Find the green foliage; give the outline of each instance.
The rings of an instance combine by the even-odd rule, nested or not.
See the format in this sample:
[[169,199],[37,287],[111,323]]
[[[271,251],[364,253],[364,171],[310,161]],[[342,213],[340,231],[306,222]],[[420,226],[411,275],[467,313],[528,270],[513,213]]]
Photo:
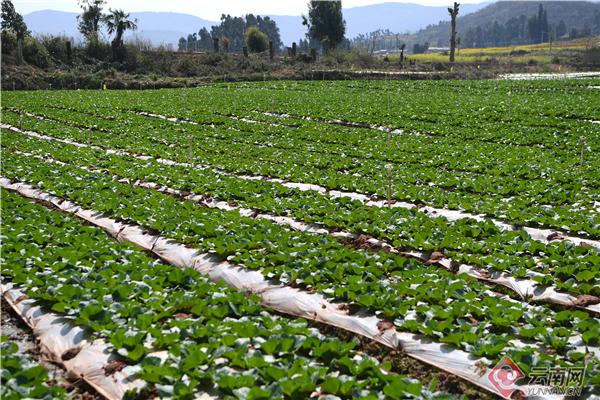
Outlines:
[[308,29],[307,37],[316,39],[322,44],[326,51],[334,49],[343,41],[346,28],[346,24],[343,18],[342,9],[342,1],[310,1],[308,4],[308,17],[303,16],[303,23]]
[[21,353],[16,343],[12,342],[3,335],[0,339],[0,353],[1,357],[0,366],[0,374],[2,381],[2,385],[0,385],[0,395],[2,399],[11,400],[18,400],[24,398],[46,400],[55,400],[67,398],[66,390],[62,387],[58,386],[49,386],[49,378],[45,369],[40,365],[35,362],[28,356]]
[[[259,15],[248,14],[244,17],[233,17],[229,15],[222,15],[219,25],[212,26],[210,35],[214,38],[220,38],[221,42],[226,38],[228,42],[228,50],[232,52],[236,52],[240,53],[247,42],[246,33],[249,28],[255,27],[267,36],[267,45],[269,40],[273,41],[273,45],[275,50],[279,49],[282,45],[279,30],[274,20],[267,16],[263,17]],[[208,32],[204,33],[200,31],[200,40],[202,41]],[[212,49],[212,42],[211,40],[209,49]],[[188,44],[190,40],[190,36],[188,36]],[[204,42],[208,44],[207,40]]]
[[600,66],[600,46],[594,46],[587,49],[586,49],[583,55],[583,59],[586,64],[590,66]]
[[108,14],[102,17],[102,21],[106,27],[109,34],[114,34],[115,35],[111,43],[111,46],[113,54],[113,60],[122,61],[125,57],[126,50],[123,44],[123,35],[128,30],[137,30],[137,19],[130,20],[129,18],[130,14],[118,9],[110,9]]
[[52,64],[52,60],[48,51],[45,46],[36,39],[32,38],[26,38],[24,42],[23,49],[23,56],[25,60],[29,63],[43,69],[49,68]]
[[40,43],[45,47],[51,57],[56,60],[66,64],[69,60],[69,56],[67,50],[67,42],[71,39],[64,36],[55,36],[47,35],[39,38]]
[[17,13],[11,0],[2,0],[1,5],[1,15],[2,21],[1,23],[2,31],[9,31],[13,32],[16,36],[17,40],[23,40],[29,33],[29,32],[21,14]]
[[[193,269],[181,269],[159,263],[132,246],[111,241],[101,230],[81,225],[75,220],[2,190],[2,212],[7,215],[3,254],[10,262],[10,268],[3,270],[12,281],[28,288],[28,295],[43,305],[65,314],[101,337],[108,337],[110,343],[126,362],[136,365],[138,378],[143,379],[162,396],[189,398],[208,387],[217,387],[223,397],[232,396],[257,399],[285,398],[302,399],[312,394],[322,384],[347,397],[381,398],[392,381],[408,381],[406,377],[394,374],[383,374],[377,361],[353,351],[355,344],[322,334],[302,320],[291,320],[269,313],[255,303],[254,297],[212,283]],[[25,376],[29,381],[19,380],[22,387],[42,381],[47,378],[40,368],[17,372],[9,369],[21,365],[6,361],[14,346],[2,349],[2,377]],[[409,386],[394,385],[395,396],[417,395],[423,398],[440,397],[444,394],[418,390],[416,382]],[[155,351],[166,351],[169,356],[162,360],[151,355]],[[1,388],[3,396],[16,386],[9,379],[9,386]],[[44,263],[27,263],[30,258],[44,259]],[[335,381],[343,382],[336,388],[330,384]],[[44,393],[36,386],[36,394]],[[22,246],[25,242],[36,246]],[[62,393],[58,389],[49,393]]]
[[105,0],[78,0],[79,5],[83,13],[77,16],[78,26],[79,32],[89,41],[95,41],[99,40],[98,34],[103,16],[102,12],[106,2]]
[[111,54],[111,48],[109,44],[101,40],[94,36],[90,36],[85,44],[85,54],[89,57],[96,60],[105,60],[109,58]]
[[246,30],[245,37],[246,43],[250,52],[259,53],[268,50],[268,37],[256,27],[252,26]]
[[0,43],[2,51],[2,54],[9,54],[16,50],[17,48],[17,43],[16,36],[14,33],[7,31],[2,30],[1,35],[1,43]]
[[[20,125],[20,109],[40,117],[22,117],[23,129],[141,155],[144,159],[3,132],[3,177],[28,182],[114,218],[129,221],[235,264],[240,264],[288,285],[305,287],[378,314],[400,328],[496,361],[506,354],[526,366],[573,365],[585,358],[584,349],[566,338],[579,336],[583,345],[596,346],[600,324],[586,311],[558,311],[552,307],[501,297],[489,291],[490,286],[454,272],[389,253],[359,251],[329,236],[298,233],[288,227],[179,199],[122,182],[148,181],[261,213],[294,218],[329,230],[371,235],[404,250],[430,251],[439,250],[456,261],[474,265],[491,274],[503,272],[519,278],[533,279],[574,295],[600,295],[599,254],[595,248],[562,241],[546,243],[535,240],[524,230],[501,229],[487,218],[449,220],[433,216],[426,208],[370,207],[360,201],[296,188],[273,179],[242,179],[237,175],[264,175],[292,182],[314,183],[332,190],[353,191],[385,198],[386,171],[380,165],[392,164],[395,200],[463,210],[527,226],[544,226],[582,236],[598,237],[597,191],[598,143],[589,139],[585,165],[579,165],[579,137],[597,132],[590,122],[599,103],[593,80],[535,82],[470,81],[416,82],[271,82],[207,85],[199,89],[129,92],[100,92],[4,93],[3,123]],[[205,302],[207,297],[194,292],[193,301],[167,290],[157,303],[143,302],[156,313],[144,318],[131,298],[139,295],[123,274],[113,279],[109,273],[87,281],[84,290],[98,290],[99,304],[81,304],[81,285],[40,296],[57,310],[70,313],[91,329],[109,329],[124,358],[145,361],[149,350],[130,344],[112,324],[126,317],[134,333],[151,332],[156,349],[174,348],[174,357],[166,366],[144,365],[145,379],[161,382],[161,390],[183,393],[207,382],[219,382],[235,396],[250,396],[245,379],[223,379],[199,372],[183,386],[171,385],[180,379],[179,368],[190,369],[204,360],[195,347],[178,353],[179,332],[190,332],[182,321],[177,322],[178,332],[163,330],[156,336],[150,327],[174,309],[202,320],[192,338],[202,340],[217,331],[219,354],[233,368],[260,368],[262,380],[279,383],[275,388],[266,383],[251,396],[267,396],[266,392],[301,396],[315,384],[341,396],[359,390],[362,378],[376,374],[367,363],[349,363],[346,356],[353,349],[345,343],[316,343],[311,339],[297,340],[267,324],[268,337],[261,335],[262,328],[247,323],[207,326],[204,321],[222,321],[245,313],[231,291],[222,302]],[[17,238],[25,243],[45,241],[36,221],[33,237],[6,234],[16,242],[14,251],[4,250],[10,280],[38,285],[47,278],[43,271],[34,274],[25,260],[36,260],[35,248],[22,255]],[[319,375],[320,367],[295,378],[287,362],[269,370],[263,363],[282,354],[304,354],[310,347],[310,355],[325,364],[335,361],[335,370],[354,378]],[[81,257],[70,258],[69,245],[84,234],[78,231],[45,257],[59,257],[53,267],[69,276]],[[151,272],[161,284],[148,283],[154,293],[173,287],[188,287],[191,278],[179,272]],[[386,132],[320,122],[323,118],[403,128],[388,141]],[[246,354],[236,339],[261,337],[261,357]],[[160,163],[158,158],[187,162],[190,136],[196,168]],[[51,164],[15,153],[16,149],[55,159],[66,165]],[[135,114],[134,109],[191,120],[168,121]],[[417,389],[411,382],[385,382],[389,392],[396,388]],[[390,92],[390,107],[381,106],[381,93]],[[513,106],[510,119],[506,118],[508,89]],[[264,111],[288,112],[288,117],[265,115]],[[47,235],[55,236],[66,229],[61,226]],[[291,116],[312,116],[311,122]],[[113,319],[108,312],[124,313]],[[136,268],[144,263],[131,259]],[[110,307],[115,301],[126,307]],[[523,347],[510,339],[521,339]]]

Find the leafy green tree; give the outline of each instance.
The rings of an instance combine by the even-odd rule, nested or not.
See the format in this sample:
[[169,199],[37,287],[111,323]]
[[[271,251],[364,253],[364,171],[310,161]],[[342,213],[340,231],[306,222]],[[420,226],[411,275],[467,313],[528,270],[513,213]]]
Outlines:
[[197,50],[197,34],[195,33],[191,34],[189,34],[187,38],[187,45],[186,50],[189,51],[193,51]]
[[246,39],[246,43],[248,47],[249,51],[257,53],[267,50],[269,41],[267,35],[261,32],[257,27],[253,26],[248,28],[245,35]]
[[267,36],[268,40],[272,41],[275,49],[280,49],[283,45],[280,36],[280,32],[276,22],[268,17],[269,16],[263,17],[259,15],[255,16],[253,14],[249,14],[245,16],[246,22],[246,28],[253,26],[255,26],[262,32]]
[[213,40],[211,35],[207,29],[206,28],[202,28],[198,33],[199,39],[198,48],[202,50],[211,50],[213,47]]
[[531,17],[528,22],[529,31],[529,35],[533,43],[540,43],[546,38],[547,40],[549,33],[549,26],[547,17],[547,13],[540,2],[538,10],[537,16]]
[[113,54],[113,58],[116,60],[122,60],[124,55],[123,34],[128,30],[133,30],[137,29],[137,20],[129,20],[130,14],[126,13],[122,10],[112,10],[111,8],[110,13],[103,17],[103,21],[109,34],[115,34],[115,36],[111,43]]
[[178,42],[178,51],[186,51],[187,49],[187,40],[183,37],[181,37]]
[[97,40],[99,30],[103,15],[102,13],[104,5],[106,4],[106,0],[78,0],[83,13],[77,16],[79,32],[88,40]]
[[341,0],[337,1],[323,1],[313,0],[308,3],[308,17],[303,15],[303,25],[307,26],[308,30],[307,37],[316,39],[321,42],[325,50],[335,49],[344,39],[346,24],[343,18]]
[[223,14],[218,25],[213,25],[210,30],[203,28],[196,33],[180,39],[179,49],[209,50],[213,49],[214,45],[213,38],[218,39],[221,47],[224,51],[241,52],[246,45],[246,31],[251,27],[255,26],[260,31],[267,36],[267,43],[272,40],[275,51],[279,50],[283,45],[276,22],[268,17],[262,17],[259,15],[248,14],[244,17],[235,17]]
[[17,59],[18,63],[23,63],[23,42],[25,38],[29,33],[27,27],[21,14],[17,13],[14,6],[10,0],[2,0],[1,7],[1,15],[2,19],[1,26],[3,32],[10,31],[15,34],[17,41]]
[[246,30],[246,23],[243,17],[232,17],[232,16],[223,14],[221,17],[221,21],[219,25],[215,25],[211,27],[211,34],[213,38],[219,38],[222,47],[224,48],[224,39],[228,38],[228,50],[235,52],[241,51],[245,41],[244,35]]

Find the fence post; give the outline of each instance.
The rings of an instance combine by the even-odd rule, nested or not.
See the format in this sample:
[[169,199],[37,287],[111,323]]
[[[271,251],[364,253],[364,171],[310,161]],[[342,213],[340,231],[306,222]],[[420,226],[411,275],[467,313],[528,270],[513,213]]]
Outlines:
[[292,43],[291,54],[293,58],[295,58],[297,53],[297,46],[296,42],[294,42]]
[[67,60],[70,64],[72,61],[72,48],[71,41],[69,40],[66,41],[66,46]]
[[271,39],[269,42],[269,57],[272,61],[274,57],[274,51],[273,42]]

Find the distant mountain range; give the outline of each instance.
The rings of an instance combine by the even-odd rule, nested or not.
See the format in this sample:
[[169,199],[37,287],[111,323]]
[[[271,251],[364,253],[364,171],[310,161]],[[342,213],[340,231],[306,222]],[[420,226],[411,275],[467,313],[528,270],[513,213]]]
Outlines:
[[[352,38],[362,33],[366,33],[381,29],[388,29],[393,32],[405,33],[413,32],[447,18],[447,8],[426,6],[409,3],[393,3],[389,2],[367,6],[349,8],[343,9],[344,17],[347,23],[347,37]],[[134,35],[151,41],[155,45],[163,43],[177,44],[179,38],[198,31],[203,27],[211,28],[217,21],[211,21],[187,14],[159,12],[132,12],[131,16],[138,19],[138,30],[128,34],[128,38]],[[76,26],[76,13],[48,10],[41,10],[23,16],[30,30],[35,34],[63,34],[77,39],[81,39]],[[289,46],[293,42],[305,37],[306,27],[302,25],[302,16],[287,16],[269,15],[278,23],[283,43]],[[479,4],[466,4],[462,6],[462,13],[476,12],[490,3]]]
[[[351,38],[380,29],[387,29],[396,33],[411,33],[403,38],[407,43],[428,42],[432,45],[447,45],[450,27],[447,7],[436,7],[407,3],[390,2],[366,6],[342,9],[347,25],[346,37]],[[137,37],[151,41],[154,45],[167,44],[177,45],[179,38],[198,31],[204,27],[208,29],[218,23],[187,14],[162,12],[132,12],[131,16],[138,19],[138,30],[127,34],[127,38]],[[464,34],[469,28],[491,25],[496,21],[503,24],[512,17],[517,17],[522,14],[528,16],[534,15],[540,1],[489,1],[476,4],[461,4],[458,25],[459,36]],[[600,3],[585,1],[541,1],[547,11],[549,24],[557,24],[561,18],[569,28],[581,28],[594,22],[594,15],[600,8]],[[61,34],[81,40],[81,36],[77,30],[76,13],[48,10],[43,10],[24,15],[25,20],[30,30],[35,34]],[[305,37],[306,27],[302,25],[302,16],[291,16],[269,15],[278,25],[284,45],[289,46],[293,42]]]
[[[390,2],[366,6],[348,8],[342,9],[347,26],[346,37],[353,38],[360,34],[364,34],[381,29],[387,29],[396,33],[410,33],[415,32],[431,24],[435,24],[448,17],[447,7],[424,6],[419,4]],[[302,18],[298,16],[285,16],[269,15],[278,23],[283,43],[287,45],[293,42],[305,37],[306,27],[302,25]],[[489,2],[474,4],[466,4],[462,6],[462,10],[465,14],[477,11],[491,3]]]
[[[127,34],[128,39],[135,36],[151,41],[154,45],[165,44],[172,44],[176,46],[179,38],[193,32],[197,32],[203,27],[209,28],[217,22],[203,19],[189,14],[162,12],[132,12],[130,17],[138,19],[138,30]],[[61,34],[81,40],[81,36],[77,29],[77,13],[49,10],[43,10],[30,13],[24,16],[25,21],[30,31],[36,35],[49,34],[57,35]]]

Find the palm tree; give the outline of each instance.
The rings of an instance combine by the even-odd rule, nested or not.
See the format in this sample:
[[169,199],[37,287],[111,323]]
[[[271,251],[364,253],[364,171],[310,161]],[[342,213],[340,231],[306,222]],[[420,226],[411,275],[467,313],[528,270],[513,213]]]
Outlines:
[[129,19],[130,15],[122,10],[114,10],[110,9],[108,14],[103,17],[103,21],[109,34],[115,34],[115,36],[111,43],[113,52],[113,58],[118,59],[122,59],[123,39],[124,32],[127,30],[137,30],[137,19],[131,20]]

